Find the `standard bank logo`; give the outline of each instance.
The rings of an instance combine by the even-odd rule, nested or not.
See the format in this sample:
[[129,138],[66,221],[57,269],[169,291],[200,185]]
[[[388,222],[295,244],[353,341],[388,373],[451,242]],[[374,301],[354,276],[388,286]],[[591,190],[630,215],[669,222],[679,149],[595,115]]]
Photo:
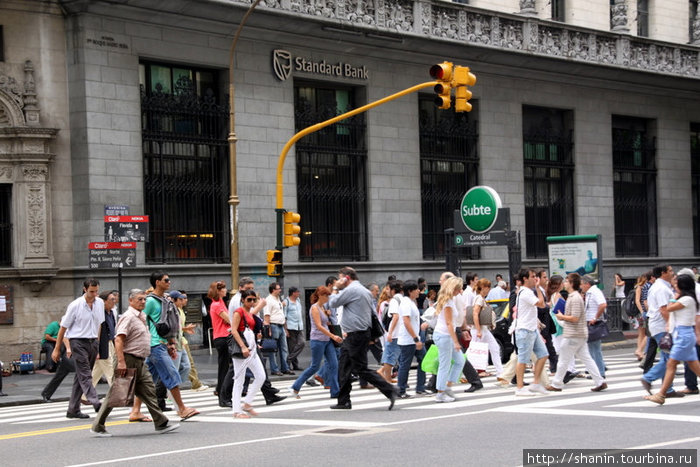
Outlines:
[[273,69],[276,76],[279,80],[284,81],[291,75],[292,67],[292,55],[289,51],[278,49],[273,51]]

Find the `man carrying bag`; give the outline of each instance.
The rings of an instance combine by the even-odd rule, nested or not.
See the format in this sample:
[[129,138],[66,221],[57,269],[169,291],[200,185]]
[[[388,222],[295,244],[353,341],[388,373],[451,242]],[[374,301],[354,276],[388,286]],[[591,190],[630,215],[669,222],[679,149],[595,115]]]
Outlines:
[[[150,372],[146,366],[145,359],[150,353],[150,345],[151,335],[146,323],[146,317],[143,311],[146,301],[146,294],[138,289],[132,289],[128,295],[129,307],[119,320],[116,331],[115,346],[116,361],[115,370],[115,378],[123,378],[130,368],[134,370],[134,394],[147,405],[157,433],[167,433],[178,428],[180,424],[171,424],[168,419],[159,408],[157,403],[154,384]],[[107,432],[105,428],[105,422],[112,409],[109,403],[104,403],[100,409],[90,432],[97,437],[112,437],[111,433]],[[112,400],[112,393],[117,386],[116,382],[110,389],[106,397],[107,402]]]

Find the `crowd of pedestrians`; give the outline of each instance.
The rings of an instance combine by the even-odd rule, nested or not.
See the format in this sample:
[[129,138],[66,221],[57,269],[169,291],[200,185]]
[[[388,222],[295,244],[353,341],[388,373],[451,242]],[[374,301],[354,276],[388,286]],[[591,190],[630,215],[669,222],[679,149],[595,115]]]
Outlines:
[[[469,272],[463,280],[446,271],[439,277],[439,289],[429,290],[425,278],[399,280],[391,276],[386,284],[363,286],[355,269],[346,266],[313,291],[310,309],[305,313],[298,287],[290,287],[286,298],[279,283],[270,282],[265,299],[258,295],[252,278],[242,277],[236,293],[231,296],[224,281],[212,281],[207,296],[218,365],[215,393],[221,407],[230,407],[236,419],[258,415],[252,404],[259,390],[268,405],[285,400],[268,380],[267,364],[272,375],[301,373],[287,390],[292,400],[301,399],[302,387],[322,384],[337,402],[331,409],[352,409],[351,390],[356,380],[362,389],[378,389],[389,401],[389,411],[397,399],[432,395],[439,404],[456,400],[455,384],[470,383],[464,392],[471,393],[484,388],[483,379],[494,375],[498,388],[514,387],[515,397],[560,392],[574,377],[586,377],[594,383],[590,391],[599,392],[608,388],[601,340],[608,334],[605,322],[607,301],[593,276],[575,273],[547,278],[546,271],[525,268],[517,273],[512,289],[498,276],[494,282]],[[51,356],[47,368],[57,372],[41,394],[46,402],[69,372],[76,372],[66,418],[90,418],[81,411],[81,403],[92,405],[98,415],[91,430],[96,436],[108,437],[104,422],[112,409],[99,400],[95,386],[103,375],[111,386],[114,376],[122,376],[128,367],[136,369],[136,397],[128,420],[153,422],[157,432],[164,433],[178,428],[165,417],[167,393],[174,404],[182,422],[200,413],[183,402],[180,387],[188,378],[194,391],[209,388],[200,381],[184,333],[194,333],[195,325],[185,322],[186,291],[170,289],[170,276],[162,270],[150,275],[150,290],[131,289],[128,309],[117,318],[117,291],[99,291],[99,281],[91,278],[83,283],[83,294],[71,303],[60,321],[48,325],[41,345]],[[685,268],[676,275],[670,265],[660,265],[640,275],[631,293],[625,295],[625,281],[616,273],[613,290],[616,299],[634,300],[624,308],[638,331],[635,355],[643,371],[641,383],[650,401],[662,405],[666,398],[698,393],[697,377],[700,373],[700,286],[696,273]],[[514,350],[508,359],[501,354],[503,347],[493,334],[495,323],[489,300],[509,300],[510,337]],[[494,373],[488,373],[487,364],[471,362],[465,349],[478,342],[487,351]],[[302,371],[297,358],[306,345],[304,325],[309,322],[310,365]],[[678,363],[684,362],[686,388],[676,392],[672,385]],[[177,323],[164,333],[160,324],[173,312]],[[376,371],[368,369],[368,351],[372,352],[380,367]],[[409,394],[409,373],[417,363],[415,386]],[[652,393],[652,383],[661,381],[660,391]],[[140,412],[142,402],[148,408],[150,418]],[[585,367],[585,373],[576,370],[577,361]],[[526,368],[531,368],[531,381],[526,381]]]

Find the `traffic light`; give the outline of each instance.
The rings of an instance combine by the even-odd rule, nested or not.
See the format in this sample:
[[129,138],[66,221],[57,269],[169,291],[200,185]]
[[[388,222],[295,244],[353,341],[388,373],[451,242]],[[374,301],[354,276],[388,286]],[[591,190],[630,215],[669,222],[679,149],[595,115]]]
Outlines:
[[301,241],[299,235],[301,229],[299,225],[295,225],[300,222],[300,216],[298,213],[290,212],[285,212],[283,216],[284,224],[284,236],[283,241],[284,247],[298,246]]
[[453,84],[455,88],[455,112],[468,112],[472,110],[472,105],[468,102],[472,95],[467,86],[473,86],[476,82],[476,77],[470,71],[469,67],[457,66],[454,69],[454,75]]
[[283,273],[282,256],[282,252],[279,250],[267,250],[267,275],[273,277],[281,276]]
[[451,92],[453,72],[453,63],[445,61],[444,63],[433,65],[430,69],[430,76],[434,79],[442,82],[435,85],[434,90],[436,94],[435,103],[440,109],[449,109],[451,104]]

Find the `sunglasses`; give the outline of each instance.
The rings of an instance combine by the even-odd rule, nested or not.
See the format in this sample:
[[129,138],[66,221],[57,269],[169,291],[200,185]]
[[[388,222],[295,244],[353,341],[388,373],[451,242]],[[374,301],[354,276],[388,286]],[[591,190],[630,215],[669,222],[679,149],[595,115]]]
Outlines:
[[259,300],[256,298],[246,298],[245,301],[248,302],[256,302]]
[[171,281],[170,278],[163,278],[165,279],[160,279],[164,282],[169,283]]

